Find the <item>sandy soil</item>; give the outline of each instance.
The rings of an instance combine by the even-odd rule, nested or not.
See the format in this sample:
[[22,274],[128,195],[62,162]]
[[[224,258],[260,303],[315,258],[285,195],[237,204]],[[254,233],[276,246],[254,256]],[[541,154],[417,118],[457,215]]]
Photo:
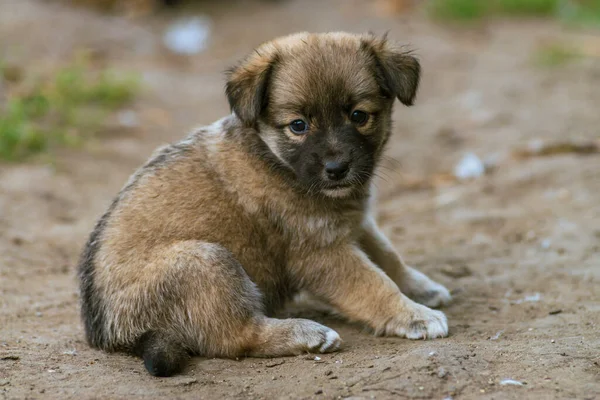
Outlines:
[[[299,0],[270,4],[242,3],[244,7],[227,10],[212,6],[207,9],[214,21],[211,49],[189,60],[168,57],[160,45],[161,20],[132,21],[65,8],[46,2],[2,0],[0,4],[0,54],[38,68],[59,62],[81,45],[99,49],[115,67],[142,72],[147,89],[135,106],[140,128],[107,133],[87,151],[62,151],[53,167],[40,163],[0,166],[0,399],[47,398],[160,398],[330,398],[589,399],[600,397],[600,156],[566,154],[515,161],[507,156],[532,140],[597,139],[600,135],[600,62],[593,58],[548,71],[532,65],[530,56],[540,41],[565,35],[553,22],[498,22],[466,31],[443,29],[418,15],[382,17],[370,2]],[[345,341],[344,351],[329,355],[274,359],[194,359],[185,374],[168,380],[149,377],[138,358],[92,351],[85,343],[79,316],[74,264],[94,222],[129,175],[157,145],[180,138],[194,125],[210,123],[228,112],[221,71],[261,41],[296,30],[384,31],[419,50],[425,73],[417,105],[410,109],[397,108],[395,134],[380,184],[382,225],[408,261],[452,289],[455,301],[445,309],[450,321],[450,338],[426,342],[372,337],[355,326],[312,312],[303,313],[339,330]],[[472,182],[427,185],[450,171],[468,150],[496,162],[494,171]],[[500,384],[505,378],[520,381],[522,386]]]

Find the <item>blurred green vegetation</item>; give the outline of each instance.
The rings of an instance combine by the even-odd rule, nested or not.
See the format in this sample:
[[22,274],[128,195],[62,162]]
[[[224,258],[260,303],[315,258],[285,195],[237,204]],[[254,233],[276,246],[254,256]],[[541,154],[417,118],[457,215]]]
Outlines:
[[107,69],[96,69],[84,57],[48,75],[33,77],[26,71],[14,66],[0,65],[0,80],[7,89],[7,95],[0,105],[0,159],[7,161],[18,161],[39,153],[45,152],[57,146],[75,146],[81,144],[85,139],[99,130],[110,113],[131,102],[139,91],[140,85],[136,76],[119,74]]
[[600,26],[600,0],[430,0],[428,5],[431,15],[440,20],[473,21],[495,16],[540,17],[555,17],[568,22],[586,25],[593,25]]
[[538,49],[534,56],[534,63],[539,66],[544,67],[555,67],[564,65],[582,57],[582,54],[574,48],[565,44],[559,43],[554,43],[542,47]]

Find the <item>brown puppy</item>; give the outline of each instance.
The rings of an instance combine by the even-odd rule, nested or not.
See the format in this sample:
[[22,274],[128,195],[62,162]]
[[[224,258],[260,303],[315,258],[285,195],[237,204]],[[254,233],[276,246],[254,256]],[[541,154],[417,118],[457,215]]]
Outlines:
[[270,317],[284,302],[301,290],[327,303],[351,320],[362,322],[377,334],[401,336],[412,339],[444,337],[448,330],[444,313],[430,309],[450,301],[448,290],[404,264],[375,223],[371,180],[391,131],[391,115],[394,99],[411,106],[418,86],[420,68],[417,60],[379,36],[338,33],[316,34],[301,33],[264,43],[229,74],[226,92],[234,114],[193,133],[180,142],[160,149],[129,181],[96,226],[83,253],[79,267],[83,318],[90,345],[108,351],[128,351],[142,356],[149,373],[168,377],[183,368],[188,354],[225,357],[244,355],[265,357],[337,350],[342,340],[335,331],[306,319],[276,319]]

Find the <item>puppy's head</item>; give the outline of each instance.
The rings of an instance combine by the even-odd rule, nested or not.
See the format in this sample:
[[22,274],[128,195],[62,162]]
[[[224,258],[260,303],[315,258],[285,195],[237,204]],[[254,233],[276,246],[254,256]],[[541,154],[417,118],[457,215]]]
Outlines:
[[276,158],[279,167],[292,171],[296,184],[309,192],[332,197],[345,197],[365,190],[390,134],[392,107],[395,97],[407,106],[413,103],[419,82],[420,66],[415,58],[382,38],[371,35],[357,35],[341,33],[309,34],[301,33],[277,39],[261,45],[238,66],[230,70],[226,91],[231,108],[245,126],[255,128],[257,133]]

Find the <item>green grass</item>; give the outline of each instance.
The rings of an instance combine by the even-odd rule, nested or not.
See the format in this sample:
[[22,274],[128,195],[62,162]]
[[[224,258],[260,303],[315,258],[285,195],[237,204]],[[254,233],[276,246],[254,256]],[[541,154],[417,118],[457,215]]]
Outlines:
[[431,15],[440,20],[451,20],[461,22],[475,21],[495,16],[512,17],[555,17],[577,23],[600,26],[600,0],[429,0],[428,5]]
[[555,43],[540,48],[536,53],[534,57],[535,64],[544,67],[553,67],[562,66],[571,62],[581,57],[580,52],[573,48],[563,44]]
[[579,0],[577,1],[570,1],[565,3],[563,7],[560,7],[559,14],[562,19],[571,24],[580,26],[600,28],[600,0]]
[[489,5],[486,0],[481,1],[475,0],[431,0],[429,6],[429,11],[436,19],[463,21],[479,20],[488,14],[489,10]]
[[26,109],[27,107],[23,101],[9,101],[5,108],[3,115],[0,118],[0,158],[7,160],[14,160],[23,158],[27,155],[37,153],[45,149],[47,145],[47,139],[45,134],[36,126],[30,122],[30,116]]
[[500,1],[495,1],[496,12],[506,15],[529,16],[550,16],[556,13],[560,6],[561,0],[502,0]]
[[100,129],[104,120],[113,112],[131,102],[139,91],[139,82],[135,76],[126,76],[107,70],[96,70],[86,61],[78,61],[59,70],[48,76],[32,78],[25,73],[15,74],[15,68],[0,67],[0,76],[9,90],[4,104],[0,105],[0,159],[7,161],[19,161],[36,154],[48,151],[57,146],[70,146],[82,143],[87,137]]

